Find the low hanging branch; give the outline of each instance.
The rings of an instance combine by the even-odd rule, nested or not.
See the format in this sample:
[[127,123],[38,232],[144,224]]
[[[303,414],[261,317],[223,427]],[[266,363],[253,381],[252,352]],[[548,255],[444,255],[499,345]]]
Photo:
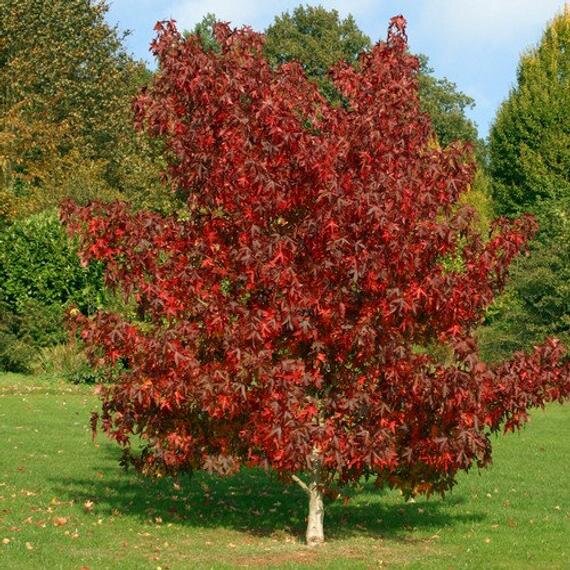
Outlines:
[[301,487],[306,493],[310,495],[310,490],[306,483],[296,475],[292,475],[291,479]]
[[62,215],[71,232],[81,237],[83,259],[104,262],[107,281],[136,305],[136,317],[105,311],[78,322],[94,362],[113,370],[114,382],[101,386],[102,415],[94,422],[129,451],[132,437],[142,438],[144,452],[131,460],[146,474],[166,474],[201,469],[229,475],[244,465],[264,465],[296,481],[310,496],[308,544],[323,542],[323,492],[332,485],[348,485],[367,475],[408,495],[446,491],[454,485],[457,471],[490,464],[490,432],[521,427],[529,407],[567,398],[570,391],[569,366],[560,343],[550,339],[529,355],[517,354],[508,362],[491,367],[480,360],[472,331],[506,279],[508,266],[536,229],[532,219],[498,220],[485,241],[472,229],[473,211],[457,203],[472,181],[475,166],[469,150],[458,144],[442,149],[434,147],[431,124],[418,105],[418,60],[409,54],[403,17],[391,20],[387,40],[361,56],[358,66],[340,65],[330,73],[346,104],[332,107],[294,62],[273,69],[262,55],[263,37],[247,28],[234,30],[221,23],[214,28],[219,50],[205,50],[197,36],[180,36],[172,22],[160,23],[152,49],[160,64],[152,85],[136,100],[137,125],[162,140],[170,157],[169,175],[176,192],[186,198],[186,215],[165,217],[149,212],[131,213],[124,204],[65,205]]

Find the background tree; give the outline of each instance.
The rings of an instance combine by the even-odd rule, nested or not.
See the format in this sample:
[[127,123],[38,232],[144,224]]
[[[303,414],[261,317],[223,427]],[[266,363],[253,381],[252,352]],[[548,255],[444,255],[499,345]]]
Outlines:
[[489,317],[492,327],[483,332],[485,344],[500,344],[505,351],[530,345],[546,334],[555,334],[569,342],[570,337],[570,114],[570,13],[567,9],[549,24],[538,46],[522,56],[517,73],[517,83],[499,110],[490,135],[490,167],[493,195],[498,213],[513,216],[526,211],[532,212],[537,218],[541,229],[531,248],[531,256],[520,260],[515,266],[511,287]]
[[[291,61],[297,61],[301,63],[307,76],[316,81],[323,94],[328,98],[338,99],[338,94],[328,74],[329,70],[338,62],[345,61],[353,65],[357,64],[360,53],[371,49],[372,43],[369,37],[360,30],[350,14],[343,21],[336,10],[327,10],[321,6],[316,7],[299,5],[291,14],[286,12],[276,17],[271,25],[265,30],[266,40],[264,51],[269,61],[276,65]],[[474,106],[474,100],[457,89],[454,83],[445,78],[441,79],[436,78],[426,56],[420,54],[420,96],[422,107],[430,116],[439,143],[444,146],[458,140],[470,141],[476,145],[478,138],[476,126],[466,115],[466,110]]]
[[59,221],[57,212],[53,210],[39,213],[15,222],[0,230],[0,369],[22,372],[29,372],[36,362],[42,348],[65,344],[67,339],[64,323],[65,311],[72,305],[87,314],[99,307],[103,299],[102,267],[94,265],[82,267],[78,259],[76,246],[67,236]]
[[124,50],[121,36],[105,22],[106,2],[87,0],[55,0],[51,2],[37,2],[30,0],[0,0],[0,191],[6,217],[22,216],[54,205],[66,195],[76,199],[109,198],[136,193],[141,186],[157,186],[159,168],[146,150],[147,146],[133,130],[131,104],[134,95],[150,74],[141,63],[133,60]]
[[435,132],[439,143],[444,147],[456,141],[468,141],[475,145],[484,144],[478,138],[477,126],[466,116],[466,110],[475,107],[475,102],[473,98],[458,90],[457,85],[446,78],[438,79],[433,74],[434,69],[430,67],[428,57],[420,54],[419,92],[423,110],[429,114]]
[[329,69],[341,60],[355,65],[360,53],[370,49],[372,44],[371,39],[359,29],[351,15],[342,20],[336,10],[327,10],[321,6],[304,6],[300,5],[293,10],[292,14],[285,12],[280,16],[275,17],[273,24],[265,30],[266,42],[264,50],[269,61],[276,66],[291,61],[297,61],[301,64],[307,76],[315,81],[324,95],[331,101],[340,102],[339,94],[328,74]]
[[[81,274],[73,243],[67,242],[54,210],[64,197],[84,203],[96,198],[100,200],[126,199],[135,207],[172,211],[177,207],[176,197],[164,187],[160,174],[164,167],[160,146],[134,130],[132,106],[134,95],[151,75],[142,63],[134,61],[122,47],[123,36],[105,22],[106,2],[89,0],[55,0],[51,2],[24,0],[0,0],[0,237],[3,247],[0,257],[0,328],[0,368],[29,371],[36,364],[39,352],[55,345],[64,353],[66,336],[63,324],[65,304],[71,299],[84,308],[92,301],[82,281],[71,277]],[[30,284],[30,279],[53,289],[54,298]],[[23,287],[26,294],[14,293]],[[63,286],[60,278],[67,278]]]
[[[496,222],[489,240],[484,243],[472,227],[473,209],[456,203],[470,186],[474,163],[459,144],[443,149],[433,144],[433,131],[418,99],[418,60],[408,53],[403,17],[390,22],[388,38],[362,57],[358,70],[346,63],[338,65],[331,76],[347,105],[331,105],[295,63],[271,66],[263,55],[263,37],[246,28],[234,31],[220,23],[214,28],[220,51],[205,49],[201,37],[180,35],[172,22],[160,23],[153,49],[160,65],[152,86],[137,101],[139,125],[163,140],[174,159],[168,168],[173,185],[188,198],[186,217],[129,211],[124,205],[67,206],[63,215],[72,232],[81,235],[83,259],[106,263],[106,280],[136,304],[136,319],[106,310],[79,320],[93,360],[111,368],[119,361],[123,367],[117,382],[102,387],[104,430],[125,448],[125,458],[146,473],[166,474],[202,469],[227,475],[245,464],[266,466],[297,482],[309,496],[308,544],[323,542],[323,492],[373,475],[379,485],[398,487],[407,495],[445,491],[453,487],[457,470],[487,465],[491,458],[490,432],[517,428],[526,420],[526,408],[569,396],[570,371],[555,340],[492,368],[479,359],[472,331],[505,278],[508,265],[534,230],[531,218]],[[445,349],[438,357],[426,349],[435,341]],[[139,436],[142,440],[141,455],[130,444]],[[459,255],[463,263],[456,269],[448,260]]]
[[214,35],[214,27],[217,21],[215,14],[211,13],[207,13],[195,26],[192,32],[187,31],[183,32],[186,37],[193,34],[199,37],[205,50],[210,50],[219,51],[220,47]]
[[498,212],[502,214],[515,215],[523,211],[537,211],[543,203],[567,198],[570,193],[570,122],[568,115],[570,100],[570,56],[567,49],[570,44],[570,13],[567,9],[550,23],[537,47],[529,51],[521,57],[517,74],[517,83],[499,109],[490,134],[490,169],[493,179],[493,196],[496,202]]

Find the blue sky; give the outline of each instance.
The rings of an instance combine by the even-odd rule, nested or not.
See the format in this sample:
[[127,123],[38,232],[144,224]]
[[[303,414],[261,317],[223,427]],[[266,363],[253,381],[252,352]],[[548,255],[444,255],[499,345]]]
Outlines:
[[[477,107],[468,114],[478,123],[480,135],[486,136],[497,109],[516,79],[516,68],[521,53],[538,42],[546,24],[564,5],[564,0],[375,0],[327,1],[303,3],[337,9],[341,15],[352,14],[360,28],[375,41],[384,38],[388,20],[393,15],[401,13],[408,19],[408,32],[411,50],[427,54],[437,76],[445,76],[456,83],[460,89],[475,99]],[[127,40],[127,47],[136,57],[149,60],[148,46],[153,36],[153,25],[158,20],[173,18],[177,21],[180,28],[190,29],[208,12],[214,13],[218,18],[239,25],[247,24],[260,31],[266,28],[277,14],[291,10],[301,2],[294,1],[224,0],[110,0],[109,23],[132,31]]]

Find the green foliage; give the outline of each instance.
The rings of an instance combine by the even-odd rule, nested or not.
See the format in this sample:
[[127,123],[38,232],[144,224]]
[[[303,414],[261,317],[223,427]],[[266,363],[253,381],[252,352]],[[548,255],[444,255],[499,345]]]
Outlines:
[[479,166],[470,189],[461,199],[461,203],[468,204],[473,207],[476,213],[476,225],[479,231],[483,235],[488,235],[488,233],[495,215],[494,214],[493,205],[490,193],[490,179],[484,167],[480,165]]
[[500,109],[490,135],[490,170],[492,177],[492,190],[497,212],[511,216],[530,210],[537,218],[541,228],[528,257],[518,260],[513,269],[511,283],[505,294],[492,309],[487,319],[490,326],[481,332],[481,341],[489,356],[531,346],[546,335],[557,336],[568,344],[570,340],[570,64],[570,11],[566,10],[552,21],[546,30],[539,45],[522,56],[518,71],[517,83]]
[[154,159],[148,142],[134,132],[131,105],[133,97],[151,75],[142,63],[134,61],[124,50],[121,35],[104,21],[107,5],[104,0],[55,0],[48,2],[29,0],[0,0],[0,205],[0,217],[13,219],[54,206],[65,196],[85,201],[95,198],[113,199],[123,195],[136,202],[142,191],[159,186],[160,160]]
[[545,202],[568,199],[570,191],[570,10],[555,18],[546,30],[539,45],[522,56],[518,69],[517,83],[500,108],[490,134],[490,169],[493,180],[493,193],[499,213],[511,215],[524,211],[538,212]]
[[548,336],[556,336],[570,347],[570,238],[569,223],[561,227],[557,237],[548,236],[544,239],[537,239],[532,245],[528,256],[519,259],[513,264],[510,283],[504,295],[500,297],[490,309],[486,319],[487,326],[480,331],[480,342],[483,352],[489,360],[493,360],[506,356],[515,350],[528,349]]
[[474,107],[475,103],[471,97],[458,90],[457,85],[446,78],[438,79],[433,74],[433,70],[429,65],[428,58],[424,55],[420,55],[420,70],[419,77],[420,97],[423,110],[430,116],[439,144],[444,147],[458,140],[471,142],[478,147],[479,153],[483,152],[482,142],[478,140],[477,126],[466,116],[466,110]]
[[16,371],[29,369],[39,348],[66,342],[66,335],[63,325],[66,308],[73,304],[86,313],[90,313],[103,302],[102,270],[99,266],[92,264],[85,268],[80,265],[75,247],[64,231],[54,211],[39,214],[18,221],[0,231],[0,367]]
[[34,353],[32,346],[24,339],[20,338],[18,334],[19,330],[19,323],[17,318],[0,299],[0,370],[8,370],[16,372],[25,372],[29,370],[30,361]]
[[198,24],[196,24],[192,32],[185,32],[184,36],[195,35],[199,37],[206,52],[207,51],[213,51],[218,52],[220,51],[220,47],[214,35],[213,28],[217,20],[216,16],[212,13],[207,13]]
[[56,212],[51,211],[38,214],[17,222],[6,228],[0,235],[0,281],[5,302],[17,311],[31,301],[36,301],[47,305],[64,304],[70,301],[78,304],[81,310],[91,311],[98,303],[101,290],[101,272],[99,267],[92,265],[87,268],[81,267],[75,248],[59,222]]
[[317,82],[322,92],[330,101],[339,102],[340,96],[328,76],[328,70],[340,61],[346,61],[353,64],[357,62],[358,55],[372,46],[370,39],[359,29],[351,15],[342,20],[336,10],[327,10],[321,6],[299,6],[294,9],[292,14],[286,12],[276,18],[266,31],[265,55],[272,64],[277,65],[295,60],[301,63],[307,76]]

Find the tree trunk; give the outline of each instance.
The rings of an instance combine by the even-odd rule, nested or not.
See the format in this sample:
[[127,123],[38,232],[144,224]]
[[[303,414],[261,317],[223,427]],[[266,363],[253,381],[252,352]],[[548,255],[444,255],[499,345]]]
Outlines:
[[324,532],[323,528],[324,514],[324,508],[323,495],[321,483],[321,460],[319,450],[315,447],[313,450],[310,463],[311,467],[310,471],[311,479],[308,485],[296,475],[292,475],[292,479],[307,493],[309,500],[309,509],[306,536],[306,542],[309,547],[321,546],[324,542]]
[[307,545],[310,547],[318,546],[324,543],[324,532],[323,528],[324,512],[324,508],[322,491],[319,486],[318,482],[313,479],[309,486],[308,496],[309,494],[309,510],[306,537]]

